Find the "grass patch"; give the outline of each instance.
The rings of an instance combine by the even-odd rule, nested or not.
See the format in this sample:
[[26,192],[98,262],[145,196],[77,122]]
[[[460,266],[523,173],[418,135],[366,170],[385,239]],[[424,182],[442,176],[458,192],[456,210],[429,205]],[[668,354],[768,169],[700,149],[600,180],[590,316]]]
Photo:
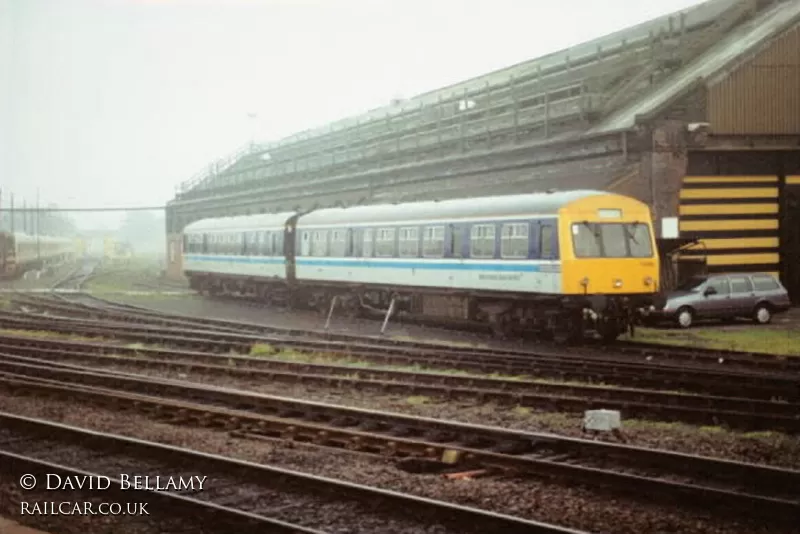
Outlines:
[[412,405],[421,405],[430,403],[430,397],[424,396],[410,396],[405,399],[406,403]]
[[631,341],[649,342],[672,345],[698,347],[725,350],[768,353],[780,356],[800,356],[800,329],[777,329],[755,326],[750,328],[733,329],[697,328],[686,330],[665,330],[649,328],[640,328],[636,330],[636,335]]
[[[489,348],[488,344],[484,343],[467,341],[456,341],[434,340],[425,340],[426,343],[430,343],[436,345],[440,345],[444,347],[480,348]],[[415,343],[420,341],[420,339],[405,335],[393,335],[389,337],[393,340],[404,342],[411,342]]]
[[[339,355],[331,353],[303,352],[287,349],[280,350],[267,343],[257,343],[252,346],[248,356],[260,356],[278,360],[325,365],[334,365],[366,369],[428,373],[442,375],[448,375],[483,378],[492,378],[504,380],[527,380],[531,377],[496,373],[486,374],[457,369],[433,368],[422,365],[384,365],[343,355]],[[542,379],[537,381],[541,382],[564,383],[557,381],[550,381]],[[575,381],[574,384],[586,385]]]

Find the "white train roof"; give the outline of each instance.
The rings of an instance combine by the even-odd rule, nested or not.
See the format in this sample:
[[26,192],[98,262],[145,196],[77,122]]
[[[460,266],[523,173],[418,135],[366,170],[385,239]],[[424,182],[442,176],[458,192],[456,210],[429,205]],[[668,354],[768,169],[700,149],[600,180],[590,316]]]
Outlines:
[[290,217],[296,214],[296,212],[283,212],[275,214],[261,214],[216,218],[203,219],[189,224],[184,229],[184,233],[195,233],[225,231],[243,231],[274,228],[282,228]]
[[620,197],[603,191],[585,190],[542,193],[511,195],[393,204],[369,205],[344,208],[333,208],[316,210],[300,217],[297,226],[306,228],[318,226],[358,224],[469,219],[508,218],[535,215],[557,215],[558,210],[575,201],[594,196]]

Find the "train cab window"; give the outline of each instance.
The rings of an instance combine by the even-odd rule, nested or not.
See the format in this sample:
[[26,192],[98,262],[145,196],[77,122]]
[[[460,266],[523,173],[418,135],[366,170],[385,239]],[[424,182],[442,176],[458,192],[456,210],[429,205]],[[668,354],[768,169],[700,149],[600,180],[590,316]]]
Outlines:
[[346,250],[346,230],[334,230],[332,233],[330,248],[330,255],[334,257],[344,257]]
[[495,225],[474,225],[471,230],[471,256],[478,258],[486,258],[494,256],[495,248]]
[[596,231],[593,225],[585,223],[580,223],[572,225],[572,236],[574,245],[574,249],[576,257],[598,257],[602,256],[600,236]]
[[363,235],[363,257],[372,257],[374,248],[373,245],[373,237],[374,233],[372,229],[365,229]]
[[428,227],[424,228],[423,237],[423,257],[441,257],[444,252],[444,238],[445,230],[443,226],[438,226],[436,227]]
[[631,256],[638,258],[649,258],[653,256],[650,231],[648,225],[643,223],[636,222],[634,223],[625,225]]
[[328,231],[317,230],[312,233],[311,242],[311,255],[319,257],[328,255],[327,254],[328,245],[327,241],[328,235]]
[[399,235],[399,256],[404,257],[417,257],[419,254],[419,237],[417,228],[401,228]]
[[529,249],[529,227],[528,223],[513,223],[502,225],[501,242],[501,256],[504,258],[527,258]]
[[539,233],[540,253],[540,258],[545,259],[550,259],[554,257],[553,237],[554,233],[554,228],[550,225],[541,225]]
[[383,228],[378,230],[376,235],[375,252],[377,257],[393,257],[395,252],[395,234],[396,230],[393,228]]
[[642,223],[591,223],[586,221],[572,225],[572,239],[576,257],[583,258],[601,257],[612,258],[634,257],[638,258],[653,257],[649,225]]
[[604,250],[604,256],[612,258],[620,258],[628,256],[625,230],[621,224],[601,224],[599,225],[601,235],[602,243]]

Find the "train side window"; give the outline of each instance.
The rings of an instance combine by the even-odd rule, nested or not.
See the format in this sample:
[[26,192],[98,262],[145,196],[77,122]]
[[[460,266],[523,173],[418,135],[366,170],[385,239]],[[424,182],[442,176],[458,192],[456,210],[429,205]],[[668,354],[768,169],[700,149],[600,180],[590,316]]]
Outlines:
[[542,224],[540,227],[539,241],[540,245],[540,258],[545,259],[550,259],[554,257],[553,242],[554,229],[552,225],[547,224]]
[[419,237],[417,228],[401,228],[399,238],[399,256],[404,257],[417,257],[419,254]]
[[395,252],[395,228],[383,228],[378,230],[376,237],[375,251],[377,257],[393,257]]
[[273,231],[271,239],[272,255],[275,256],[283,256],[283,231]]
[[501,256],[504,258],[527,258],[529,246],[529,227],[528,223],[512,223],[502,225],[501,242]]
[[474,225],[471,230],[471,257],[480,258],[489,258],[494,256],[495,244],[495,225]]
[[445,230],[444,226],[437,226],[435,227],[428,227],[424,228],[423,239],[423,257],[441,257],[444,252],[444,240]]
[[330,250],[330,255],[333,257],[344,257],[346,254],[346,230],[333,230],[332,234]]
[[373,229],[365,229],[363,235],[363,257],[373,257],[374,247],[374,240],[373,242],[374,233]]
[[328,249],[327,243],[328,231],[322,230],[317,230],[312,233],[311,242],[311,255],[317,257],[326,256]]
[[296,256],[310,256],[311,236],[311,232],[307,231],[303,231],[301,237],[300,246],[296,252]]

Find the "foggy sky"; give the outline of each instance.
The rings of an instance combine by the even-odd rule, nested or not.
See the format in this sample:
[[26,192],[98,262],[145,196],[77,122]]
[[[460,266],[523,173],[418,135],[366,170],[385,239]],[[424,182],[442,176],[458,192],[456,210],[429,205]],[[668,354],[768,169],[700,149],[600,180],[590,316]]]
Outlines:
[[[700,2],[693,0],[608,0],[562,0],[558,2],[535,0],[0,0],[0,183],[3,208],[8,205],[8,192],[32,202],[39,187],[43,204],[54,202],[67,207],[160,205],[172,198],[174,187],[210,163],[246,144],[255,129],[258,140],[265,141],[388,103],[394,96],[406,97],[552,52]],[[247,118],[249,112],[259,113],[255,121]]]

